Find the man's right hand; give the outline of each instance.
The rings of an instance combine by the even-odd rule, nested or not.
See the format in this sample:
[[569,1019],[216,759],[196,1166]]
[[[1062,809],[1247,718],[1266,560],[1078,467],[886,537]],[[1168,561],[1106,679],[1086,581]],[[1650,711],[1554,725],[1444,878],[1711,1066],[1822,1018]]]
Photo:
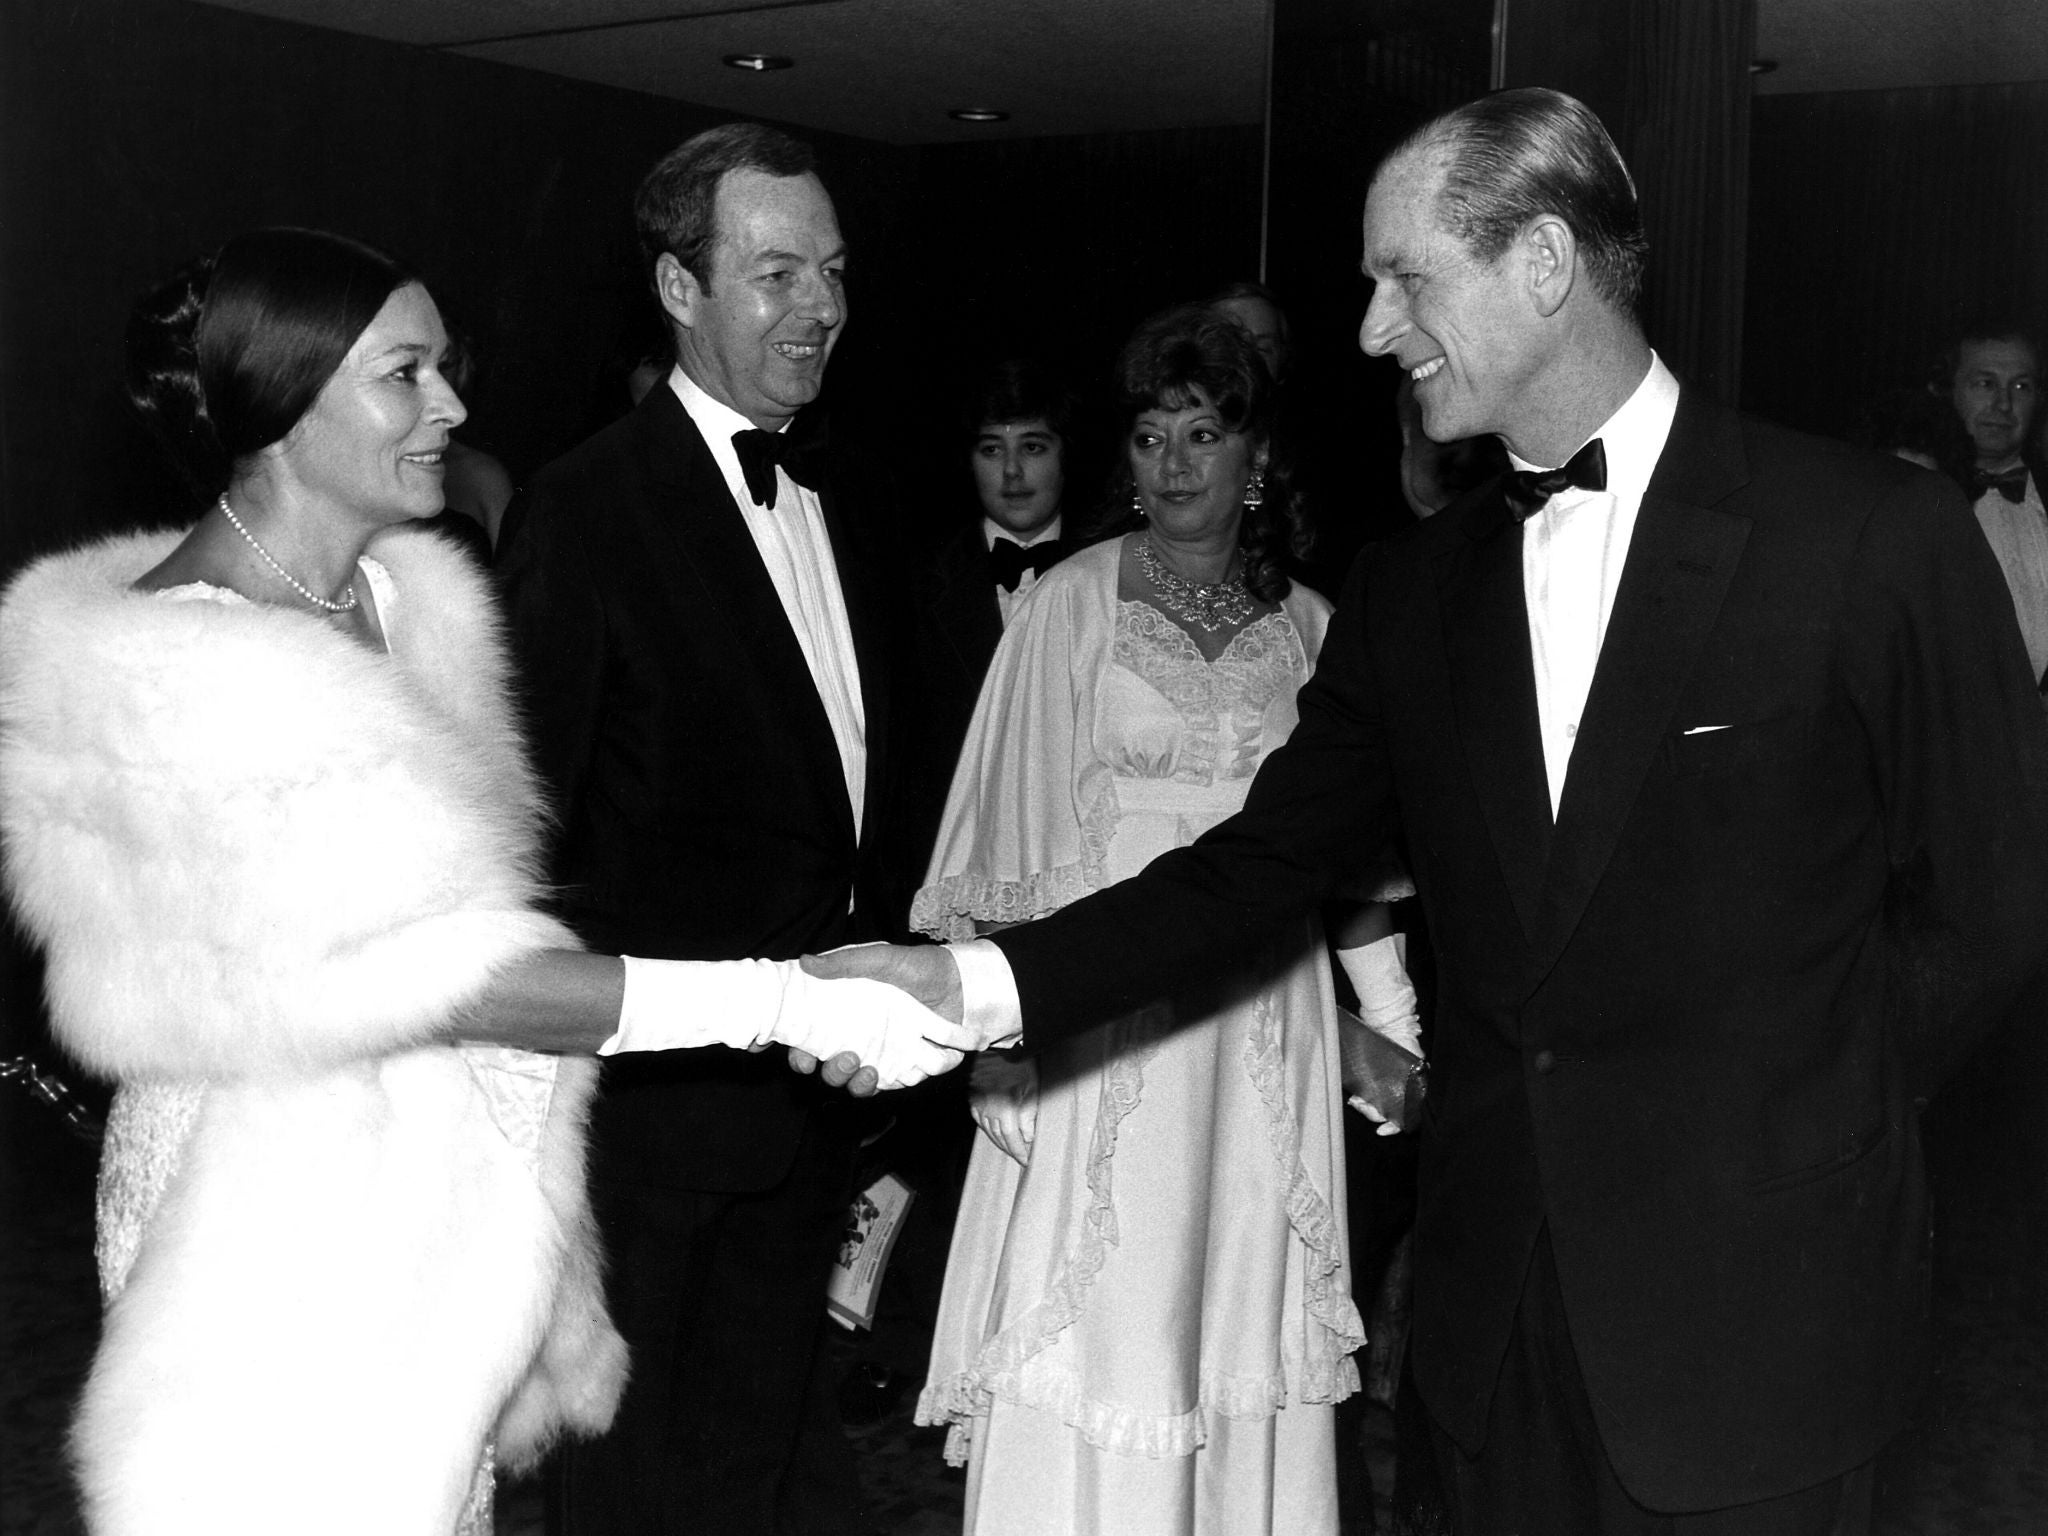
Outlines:
[[804,956],[800,963],[806,972],[822,979],[861,977],[886,982],[904,991],[949,1022],[957,1024],[963,1017],[963,1000],[958,968],[949,950],[940,945],[902,946],[875,943],[850,946],[818,955]]

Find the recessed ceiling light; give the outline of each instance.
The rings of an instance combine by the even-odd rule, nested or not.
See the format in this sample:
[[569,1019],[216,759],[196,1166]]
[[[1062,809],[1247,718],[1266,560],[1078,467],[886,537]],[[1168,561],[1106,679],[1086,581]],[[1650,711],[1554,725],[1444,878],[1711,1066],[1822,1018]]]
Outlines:
[[949,117],[958,121],[972,123],[994,123],[1008,120],[1010,114],[1004,111],[975,107],[959,107],[949,110]]
[[1748,71],[1753,75],[1764,75],[1775,71],[1778,67],[1777,60],[1758,58],[1751,61]]
[[724,55],[723,61],[728,67],[755,72],[764,72],[794,68],[795,61],[792,57],[754,53],[740,53]]

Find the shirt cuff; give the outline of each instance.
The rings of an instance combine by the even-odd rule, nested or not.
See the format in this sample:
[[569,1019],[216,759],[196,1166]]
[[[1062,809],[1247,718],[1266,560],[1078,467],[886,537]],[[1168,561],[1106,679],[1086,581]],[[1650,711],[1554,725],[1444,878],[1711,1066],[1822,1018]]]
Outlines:
[[981,1037],[983,1049],[1005,1049],[1020,1043],[1022,1033],[1021,1004],[1012,970],[1001,948],[986,938],[947,944],[958,970],[962,996],[963,1024]]

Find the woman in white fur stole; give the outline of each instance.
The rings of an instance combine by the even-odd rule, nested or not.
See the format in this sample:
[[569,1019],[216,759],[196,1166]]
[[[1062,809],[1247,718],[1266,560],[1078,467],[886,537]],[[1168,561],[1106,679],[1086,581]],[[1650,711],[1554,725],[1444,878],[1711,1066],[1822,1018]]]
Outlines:
[[144,301],[130,329],[130,395],[215,504],[188,532],[118,537],[32,565],[0,599],[0,815],[10,899],[46,955],[52,1030],[79,1061],[119,1082],[100,1182],[100,1263],[109,1312],[72,1441],[94,1533],[421,1533],[488,1531],[491,1466],[528,1467],[558,1432],[601,1433],[625,1379],[624,1347],[607,1319],[583,1185],[582,1128],[597,1052],[778,1041],[857,1090],[908,1083],[957,1063],[956,1030],[879,983],[814,982],[791,964],[698,965],[589,955],[539,904],[535,874],[542,810],[513,719],[504,647],[484,580],[455,549],[408,525],[441,509],[442,452],[465,411],[441,373],[448,340],[427,290],[384,255],[331,234],[279,229],[239,237]]

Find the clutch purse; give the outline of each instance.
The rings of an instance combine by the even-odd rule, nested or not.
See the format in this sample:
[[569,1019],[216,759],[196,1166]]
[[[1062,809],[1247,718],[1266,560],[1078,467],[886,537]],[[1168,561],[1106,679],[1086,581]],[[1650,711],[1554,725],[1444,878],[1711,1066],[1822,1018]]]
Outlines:
[[1427,1060],[1372,1030],[1354,1011],[1338,1007],[1339,1039],[1344,1088],[1348,1098],[1362,1099],[1387,1120],[1407,1132],[1418,1123],[1427,1087]]

